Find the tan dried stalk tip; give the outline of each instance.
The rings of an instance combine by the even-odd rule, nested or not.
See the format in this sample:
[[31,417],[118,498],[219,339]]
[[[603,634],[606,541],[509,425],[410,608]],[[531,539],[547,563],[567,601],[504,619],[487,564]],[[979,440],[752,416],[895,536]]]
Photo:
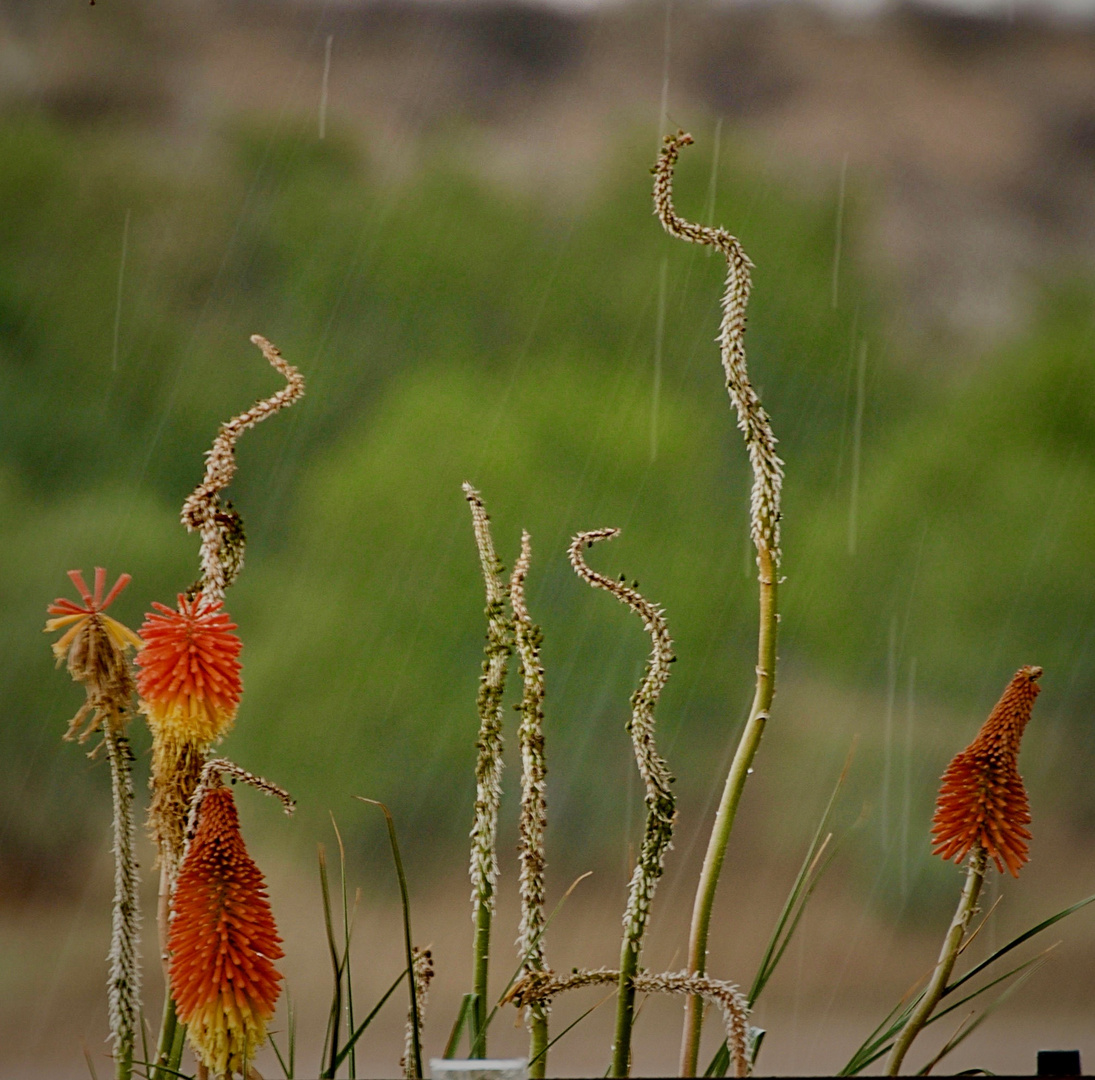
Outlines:
[[263,336],[255,334],[250,338],[267,360],[286,379],[286,387],[222,424],[210,450],[206,454],[206,469],[204,478],[182,505],[181,521],[188,531],[197,531],[201,538],[201,579],[198,585],[208,602],[223,600],[226,588],[235,580],[243,566],[245,539],[241,519],[230,503],[222,505],[219,494],[229,485],[236,471],[235,446],[243,432],[299,400],[305,393],[304,378],[298,369],[286,361],[278,349]]
[[751,535],[757,550],[766,549],[778,566],[780,559],[780,530],[783,463],[776,452],[777,442],[768,416],[749,379],[745,350],[746,310],[751,289],[750,271],[753,267],[739,240],[723,228],[698,225],[679,216],[673,205],[672,186],[674,170],[681,148],[694,143],[691,135],[681,131],[665,137],[654,171],[654,210],[667,232],[678,238],[714,248],[726,257],[728,268],[718,340],[728,393],[737,412],[739,428],[745,439],[754,478],[751,497]]
[[[431,950],[414,946],[412,950],[412,965],[415,984],[418,1041],[421,1046],[430,986],[435,973]],[[414,1051],[415,1037],[415,1014],[409,1009],[405,1027],[404,1051],[400,1063],[405,1080],[415,1080],[417,1075]]]
[[[749,1011],[744,997],[735,984],[685,972],[656,974],[644,973],[634,975],[633,984],[638,993],[695,995],[718,1007],[723,1014],[726,1038],[734,1067],[734,1076],[741,1077],[748,1075],[747,1043]],[[565,975],[537,971],[525,973],[504,999],[526,1008],[549,1003],[560,994],[590,986],[617,983],[620,974],[619,970],[601,968],[597,969],[577,969]]]
[[521,552],[513,571],[510,584],[510,603],[513,614],[515,647],[520,659],[523,688],[519,737],[522,759],[522,794],[519,830],[521,916],[517,946],[526,970],[544,967],[544,877],[546,865],[545,840],[546,824],[546,766],[543,726],[544,673],[540,658],[541,629],[532,622],[526,604],[524,586],[531,559],[530,536],[523,531]]
[[507,594],[503,581],[504,568],[496,553],[490,529],[490,520],[480,493],[468,482],[461,485],[471,510],[474,532],[484,579],[486,600],[487,638],[477,701],[480,722],[476,771],[477,786],[471,849],[470,874],[473,886],[473,917],[481,904],[494,911],[494,888],[498,871],[496,851],[497,816],[501,795],[503,698],[508,660],[512,652],[511,626],[503,608]]

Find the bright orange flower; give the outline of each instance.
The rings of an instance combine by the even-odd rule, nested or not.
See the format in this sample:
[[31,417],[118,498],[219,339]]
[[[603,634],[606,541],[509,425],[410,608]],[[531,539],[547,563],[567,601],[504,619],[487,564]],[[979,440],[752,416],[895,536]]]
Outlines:
[[241,642],[233,632],[236,628],[219,603],[203,604],[200,591],[191,601],[179,593],[177,611],[156,603],[152,604],[160,614],[149,614],[140,630],[145,644],[135,659],[141,670],[137,681],[141,704],[155,735],[175,744],[212,743],[228,730],[234,719],[242,691],[239,659]]
[[1030,718],[1034,701],[1040,691],[1037,681],[1043,673],[1041,666],[1025,666],[1016,673],[973,742],[953,759],[943,776],[933,822],[933,853],[960,862],[974,845],[983,846],[1002,874],[1005,864],[1015,878],[1028,857],[1027,842],[1032,836],[1025,827],[1031,820],[1028,799],[1017,766],[1021,737]]
[[169,938],[171,986],[179,1017],[188,1025],[188,1035],[197,1057],[217,1077],[245,1072],[266,1037],[266,1024],[273,1016],[282,977],[272,962],[283,955],[261,872],[246,852],[232,795],[228,788],[214,788],[203,799],[194,836],[181,867],[173,899]]

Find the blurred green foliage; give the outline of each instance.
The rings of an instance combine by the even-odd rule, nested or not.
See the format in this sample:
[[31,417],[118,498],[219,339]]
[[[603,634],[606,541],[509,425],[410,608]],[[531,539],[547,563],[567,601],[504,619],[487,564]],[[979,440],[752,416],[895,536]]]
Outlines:
[[[115,135],[81,135],[26,116],[0,125],[0,382],[4,561],[0,569],[6,719],[0,729],[0,878],[14,883],[78,847],[106,813],[106,775],[57,738],[80,696],[52,666],[40,628],[49,599],[68,588],[64,570],[101,564],[136,577],[116,612],[135,627],[151,599],[167,600],[195,577],[197,544],[176,521],[218,423],[277,385],[246,338],[262,331],[307,375],[309,396],[298,407],[243,438],[233,498],[249,528],[248,566],[228,602],[245,638],[246,696],[225,752],[290,787],[311,821],[356,793],[387,800],[421,848],[469,827],[483,600],[462,480],[483,490],[502,559],[511,566],[523,527],[532,533],[531,610],[545,629],[552,825],[581,847],[622,843],[638,800],[623,720],[648,644],[627,611],[579,583],[564,560],[567,540],[578,529],[619,524],[624,536],[594,555],[597,567],[633,578],[666,609],[680,658],[661,705],[662,749],[697,804],[714,783],[749,698],[755,645],[755,583],[747,537],[748,473],[715,349],[722,262],[665,236],[649,211],[648,139],[623,140],[603,183],[583,201],[558,205],[500,190],[476,176],[454,146],[439,144],[410,179],[384,182],[354,144],[249,125],[227,132],[202,166],[182,175],[142,158]],[[882,687],[895,655],[918,658],[922,691],[976,717],[954,737],[957,750],[1019,664],[1041,662],[1053,714],[1082,720],[1095,685],[1091,648],[1095,622],[1095,390],[1091,288],[1049,294],[1037,326],[1002,352],[952,373],[886,354],[878,297],[845,261],[838,309],[831,303],[834,201],[797,197],[773,182],[735,145],[720,162],[712,217],[739,234],[757,267],[748,339],[750,362],[787,459],[783,661],[845,686]],[[868,340],[855,555],[848,551],[857,356]],[[681,162],[678,200],[683,213],[700,217],[712,165],[701,146]],[[665,326],[659,394],[655,395],[655,336],[663,271]]]

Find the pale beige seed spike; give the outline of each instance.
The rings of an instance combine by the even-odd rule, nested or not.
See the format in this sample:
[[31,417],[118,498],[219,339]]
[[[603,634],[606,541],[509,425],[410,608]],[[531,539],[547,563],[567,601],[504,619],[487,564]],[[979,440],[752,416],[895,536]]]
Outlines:
[[718,339],[728,392],[738,416],[738,426],[744,436],[754,477],[751,498],[751,535],[758,552],[766,548],[778,567],[780,559],[780,511],[783,463],[776,453],[776,440],[768,417],[749,379],[745,349],[746,310],[751,289],[750,271],[753,267],[739,240],[724,229],[697,225],[677,215],[672,199],[672,179],[680,149],[694,142],[690,135],[680,130],[676,135],[666,136],[655,167],[654,198],[655,212],[668,233],[678,238],[715,248],[725,256],[728,266],[725,291],[722,300],[722,317]]
[[243,432],[299,400],[305,392],[304,380],[299,370],[284,359],[278,349],[264,337],[256,334],[250,338],[267,360],[286,380],[285,387],[223,424],[206,456],[206,470],[203,480],[187,498],[182,506],[181,519],[187,530],[199,532],[201,539],[201,587],[204,600],[214,602],[224,599],[225,591],[243,567],[243,535],[238,515],[221,505],[220,494],[229,484],[236,471],[235,446]]

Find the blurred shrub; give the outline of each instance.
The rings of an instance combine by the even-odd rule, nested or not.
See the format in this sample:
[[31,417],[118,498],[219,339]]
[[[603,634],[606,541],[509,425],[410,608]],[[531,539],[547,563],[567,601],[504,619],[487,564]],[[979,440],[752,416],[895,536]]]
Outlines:
[[[299,408],[244,438],[234,499],[249,526],[248,568],[229,600],[244,635],[247,695],[227,752],[285,782],[315,814],[357,792],[387,798],[424,840],[467,830],[483,599],[461,480],[477,483],[495,517],[497,547],[511,565],[522,526],[533,533],[532,615],[545,626],[553,819],[577,844],[615,845],[632,823],[622,797],[633,772],[622,722],[648,646],[628,613],[576,582],[562,554],[573,530],[615,523],[626,530],[597,563],[640,580],[649,597],[665,605],[681,659],[662,705],[662,747],[686,788],[707,790],[747,703],[754,655],[755,588],[745,523],[749,481],[714,345],[724,266],[661,233],[648,206],[649,138],[625,141],[603,184],[582,205],[551,206],[490,187],[451,145],[439,144],[412,178],[383,184],[354,145],[241,125],[186,183],[156,170],[113,136],[72,135],[27,117],[0,126],[0,370],[6,559],[0,575],[8,720],[3,729],[4,860],[41,861],[81,835],[86,804],[105,810],[106,787],[72,748],[59,745],[71,689],[52,671],[40,623],[69,566],[125,568],[137,577],[119,613],[135,624],[151,599],[169,600],[196,573],[196,545],[175,522],[217,423],[275,385],[246,336],[267,333],[306,374],[310,392]],[[917,655],[922,684],[960,708],[982,709],[1020,662],[1045,664],[1047,691],[1078,716],[1091,685],[1092,398],[1088,293],[1054,300],[1032,336],[948,381],[870,353],[856,554],[847,554],[855,354],[862,337],[877,339],[876,299],[845,264],[838,311],[831,304],[834,204],[790,196],[734,149],[723,160],[712,217],[738,231],[758,268],[750,318],[750,362],[788,461],[783,659],[845,684],[883,685],[892,624],[902,659]],[[681,163],[680,209],[698,217],[711,166],[700,149]],[[666,285],[661,391],[655,396],[654,343],[663,266]],[[131,219],[119,308],[118,275],[126,211]]]

